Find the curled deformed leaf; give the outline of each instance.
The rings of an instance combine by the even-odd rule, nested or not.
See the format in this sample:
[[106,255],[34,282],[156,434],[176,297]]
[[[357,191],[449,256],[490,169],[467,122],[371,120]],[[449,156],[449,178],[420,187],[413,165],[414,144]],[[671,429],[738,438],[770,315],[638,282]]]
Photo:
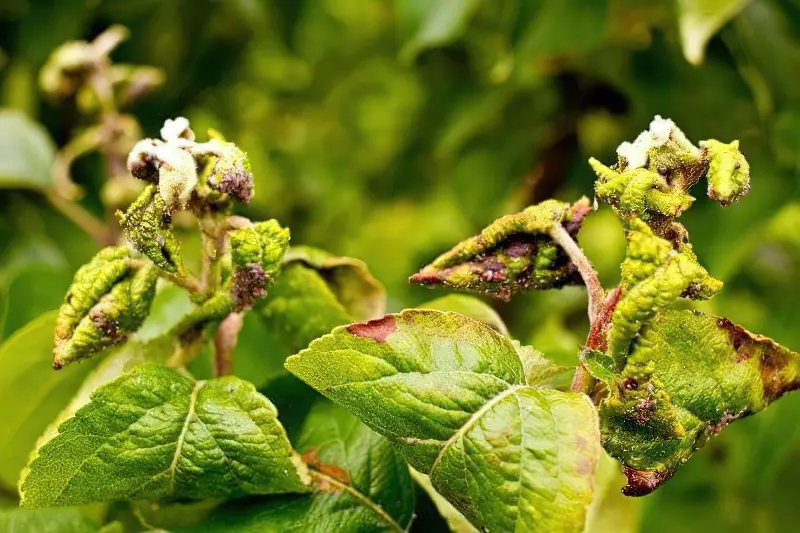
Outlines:
[[305,466],[293,451],[273,405],[250,384],[232,376],[205,381],[196,381],[178,372],[148,363],[97,389],[92,395],[90,401],[59,427],[59,433],[39,449],[20,484],[21,507],[71,506],[96,501],[181,498],[192,499],[224,498],[242,495],[305,492],[309,481]]
[[695,198],[682,190],[672,190],[664,176],[644,168],[634,168],[621,172],[614,171],[593,158],[589,162],[593,169],[600,178],[595,185],[595,193],[599,199],[627,214],[636,214],[645,220],[660,215],[674,218],[690,207]]
[[725,319],[690,311],[671,311],[658,316],[641,332],[638,341],[632,346],[624,367],[609,385],[610,391],[599,407],[603,444],[608,453],[622,462],[628,479],[624,492],[629,495],[643,495],[652,492],[710,438],[736,419],[759,412],[786,392],[800,388],[800,356],[765,337],[751,333]]
[[53,366],[57,369],[73,361],[90,357],[109,346],[123,342],[139,327],[146,317],[155,294],[158,270],[154,265],[147,265],[134,270],[130,265],[130,253],[126,247],[111,247],[101,251],[86,265],[79,269],[59,311],[56,328]]
[[722,283],[711,277],[698,262],[688,246],[682,251],[673,250],[670,243],[654,234],[650,227],[639,219],[634,218],[628,221],[627,233],[628,243],[626,258],[622,266],[621,296],[611,317],[611,325],[608,335],[608,353],[621,365],[631,343],[642,327],[658,314],[673,308],[681,298],[704,299],[711,297],[721,288]]
[[664,225],[664,220],[671,220],[681,215],[696,200],[687,191],[705,174],[709,180],[708,195],[723,205],[729,204],[749,191],[749,166],[740,151],[738,141],[727,144],[714,140],[700,141],[699,148],[690,142],[672,120],[656,116],[648,130],[642,132],[634,142],[623,142],[618,148],[618,162],[610,168],[592,157],[588,162],[599,178],[595,186],[596,198],[612,206],[624,217],[636,216],[651,223],[657,228]]
[[739,141],[734,141],[728,144],[713,140],[700,141],[700,146],[706,150],[709,161],[708,178],[708,196],[723,205],[729,205],[748,193],[750,188],[750,166],[739,149]]
[[182,273],[183,267],[177,239],[171,230],[171,218],[167,211],[166,206],[155,185],[151,185],[146,188],[135,202],[131,204],[125,213],[117,212],[119,221],[125,235],[135,249],[146,256],[161,269],[173,273]]
[[227,195],[238,203],[248,204],[253,197],[254,181],[249,160],[245,152],[232,143],[213,139],[208,142],[194,148],[194,152],[206,156],[205,161],[210,167],[207,173],[206,183],[213,189]]
[[592,480],[599,453],[597,420],[594,408],[587,396],[541,387],[533,365],[526,364],[526,358],[542,358],[534,350],[521,347],[487,325],[456,313],[430,310],[408,310],[402,313],[338,328],[310,344],[309,348],[286,360],[286,368],[326,396],[351,411],[375,431],[387,437],[414,468],[429,475],[433,486],[478,528],[502,531],[573,531],[581,529],[592,494]]
[[347,257],[339,257],[320,249],[307,246],[291,246],[284,258],[284,264],[296,262],[301,263],[316,270],[325,280],[338,299],[352,317],[356,320],[365,320],[382,316],[386,309],[386,293],[380,282],[374,278],[364,262],[358,259]]
[[256,299],[266,296],[266,288],[274,279],[281,267],[281,261],[289,245],[290,233],[288,229],[281,227],[276,220],[270,220],[230,232],[231,254],[233,269],[231,281],[231,289],[236,309],[241,310],[251,307]]
[[427,285],[441,284],[457,289],[488,294],[507,301],[516,293],[533,289],[550,289],[582,283],[580,275],[565,253],[550,237],[548,232],[556,224],[562,225],[573,238],[577,235],[582,219],[592,209],[588,199],[583,198],[573,205],[552,200],[530,207],[519,213],[505,216],[492,223],[478,235],[462,242],[411,277],[412,282]]

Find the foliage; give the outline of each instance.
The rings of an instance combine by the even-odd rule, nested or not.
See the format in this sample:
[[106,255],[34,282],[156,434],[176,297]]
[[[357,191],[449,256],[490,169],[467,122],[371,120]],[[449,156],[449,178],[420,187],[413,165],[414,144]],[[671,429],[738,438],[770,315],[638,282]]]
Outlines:
[[[755,331],[762,331],[786,346],[798,347],[797,175],[800,11],[787,0],[706,1],[622,0],[524,2],[382,0],[217,2],[198,10],[194,2],[28,1],[0,5],[0,396],[5,424],[0,433],[0,531],[380,531],[473,530],[616,531],[783,531],[800,516],[792,498],[800,434],[793,427],[798,397],[775,400],[797,384],[797,354]],[[499,301],[452,294],[434,300],[421,282],[499,297]],[[469,234],[477,235],[433,259]],[[590,202],[591,169],[598,173]]]

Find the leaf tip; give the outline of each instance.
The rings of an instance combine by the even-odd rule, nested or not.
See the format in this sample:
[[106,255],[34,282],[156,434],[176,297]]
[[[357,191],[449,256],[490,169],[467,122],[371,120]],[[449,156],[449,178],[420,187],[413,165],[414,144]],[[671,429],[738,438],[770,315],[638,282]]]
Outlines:
[[622,488],[622,492],[625,496],[634,497],[639,497],[648,495],[658,488],[662,484],[671,477],[672,471],[648,470],[637,470],[627,466],[623,466],[623,472],[626,476],[628,480],[627,484]]

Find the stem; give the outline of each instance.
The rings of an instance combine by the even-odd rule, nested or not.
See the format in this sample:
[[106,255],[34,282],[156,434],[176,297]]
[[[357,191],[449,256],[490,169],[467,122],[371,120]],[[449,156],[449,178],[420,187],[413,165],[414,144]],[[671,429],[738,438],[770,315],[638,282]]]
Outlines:
[[565,252],[569,257],[572,262],[577,268],[585,284],[588,292],[588,312],[591,326],[593,326],[602,313],[605,292],[602,286],[597,273],[593,266],[581,249],[561,224],[555,224],[549,231],[550,236]]
[[88,234],[98,245],[103,246],[109,245],[109,232],[106,226],[79,204],[64,198],[51,191],[45,191],[45,196],[54,208]]
[[[605,294],[597,273],[592,264],[575,241],[561,224],[556,224],[548,231],[551,237],[565,252],[576,266],[586,286],[588,293],[588,312],[590,323],[590,338],[592,337],[591,332],[596,330],[603,314]],[[582,362],[578,363],[570,388],[571,392],[588,393],[591,387],[592,378]]]
[[214,358],[215,364],[215,377],[227,375],[231,373],[233,365],[234,352],[238,341],[238,337],[243,325],[243,313],[237,313],[235,312],[228,315],[220,324],[215,334],[214,339],[215,354]]

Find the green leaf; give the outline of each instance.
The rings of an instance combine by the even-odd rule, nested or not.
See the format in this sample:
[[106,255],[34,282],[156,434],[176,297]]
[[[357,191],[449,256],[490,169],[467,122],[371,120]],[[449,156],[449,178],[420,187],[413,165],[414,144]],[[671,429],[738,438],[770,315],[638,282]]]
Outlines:
[[318,271],[328,284],[339,301],[355,320],[366,320],[382,316],[386,310],[386,292],[378,280],[374,278],[363,261],[348,257],[338,257],[319,249],[306,246],[295,246],[290,248],[285,257],[284,263],[289,264],[295,262],[299,262]]
[[419,487],[421,487],[431,499],[452,533],[476,533],[478,530],[451,504],[435,490],[428,476],[413,469],[411,471],[412,477]]
[[56,147],[46,130],[39,124],[31,120],[21,112],[9,110],[0,110],[0,188],[24,188],[44,190],[50,188],[52,181],[52,167],[55,155]]
[[18,509],[0,510],[0,531],[12,533],[97,533],[100,529],[96,524],[77,509]]
[[429,475],[434,487],[477,526],[495,530],[534,529],[569,532],[581,527],[592,492],[591,481],[599,452],[596,412],[586,396],[530,386],[525,381],[526,360],[535,351],[523,349],[488,326],[459,314],[429,310],[408,310],[403,313],[337,328],[285,362],[289,370],[326,396],[350,410],[375,431],[389,438],[413,467]]
[[520,213],[505,216],[492,223],[478,235],[460,243],[410,278],[411,282],[426,285],[442,284],[456,289],[486,294],[508,301],[514,294],[533,289],[539,290],[557,288],[572,284],[581,284],[582,280],[577,270],[566,255],[549,236],[549,230],[556,224],[562,224],[573,238],[577,235],[583,217],[592,210],[588,199],[584,197],[573,205],[553,200],[549,200],[528,208]]
[[417,307],[420,309],[427,309],[456,312],[489,325],[503,335],[510,337],[510,334],[504,322],[497,312],[489,305],[477,298],[468,295],[456,294],[451,294],[427,302]]
[[294,454],[272,404],[254,390],[252,385],[232,376],[197,382],[175,371],[147,363],[94,391],[89,402],[59,427],[59,434],[40,448],[21,483],[21,506],[29,507],[76,505],[94,501],[179,498],[198,499],[243,495],[307,491],[304,467]]
[[640,524],[644,500],[627,497],[620,492],[626,481],[625,476],[620,472],[619,463],[603,452],[598,466],[595,478],[596,493],[589,509],[584,533],[638,533],[640,529]]
[[677,0],[677,14],[681,37],[681,42],[684,55],[689,62],[698,66],[704,59],[706,45],[709,41],[721,28],[741,11],[750,0]]
[[292,262],[285,266],[263,303],[245,316],[245,326],[240,334],[234,356],[234,370],[235,374],[254,383],[259,388],[272,379],[285,372],[283,362],[289,356],[304,348],[314,339],[330,331],[336,326],[352,322],[353,319],[340,302],[320,273],[300,262]]
[[16,486],[20,472],[25,465],[38,437],[74,394],[84,379],[92,370],[96,363],[92,361],[56,372],[52,371],[52,333],[56,323],[56,312],[52,311],[37,318],[5,340],[0,347],[0,403],[5,406],[3,422],[0,426],[0,483],[9,487]]
[[350,532],[407,531],[414,512],[413,488],[407,465],[388,441],[365,426],[355,416],[321,398],[312,408],[303,425],[297,446],[307,461],[317,489],[310,495],[262,499],[230,503],[213,513],[203,525],[203,532],[254,532],[273,531],[324,532],[333,531]]
[[713,436],[734,420],[759,412],[785,393],[800,387],[800,356],[765,337],[751,333],[725,319],[689,311],[672,311],[659,316],[643,330],[627,358],[627,362],[599,408],[604,448],[623,463],[628,480],[625,492],[630,495],[645,495],[656,489]]
[[330,492],[334,501],[341,493],[348,493],[348,499],[354,499],[360,502],[355,511],[346,514],[351,516],[355,513],[364,515],[363,521],[375,520],[396,529],[405,530],[411,521],[414,507],[413,488],[407,464],[396,452],[389,441],[368,428],[357,418],[346,410],[327,401],[318,401],[307,416],[296,447],[306,461],[319,488]]
[[78,410],[88,403],[95,390],[113,381],[124,374],[145,363],[166,364],[176,349],[177,340],[169,335],[164,335],[145,341],[135,340],[115,349],[110,349],[108,354],[103,358],[92,372],[88,374],[78,388],[72,398],[55,418],[47,427],[36,443],[36,451],[58,434],[58,428],[65,421],[73,417]]
[[399,0],[395,5],[399,25],[405,35],[405,43],[400,53],[401,60],[411,63],[419,53],[427,49],[447,44],[457,39],[462,35],[475,12],[480,4],[480,0],[445,0],[438,2],[429,2],[425,0]]

